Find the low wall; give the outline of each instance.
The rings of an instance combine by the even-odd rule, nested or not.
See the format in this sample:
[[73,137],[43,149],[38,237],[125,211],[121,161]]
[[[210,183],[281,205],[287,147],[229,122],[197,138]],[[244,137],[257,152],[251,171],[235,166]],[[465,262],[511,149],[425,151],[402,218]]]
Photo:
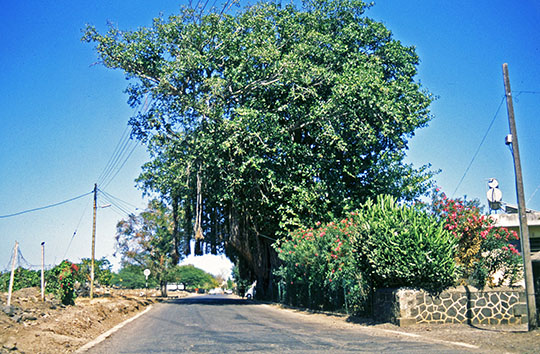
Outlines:
[[381,289],[376,291],[373,304],[374,317],[377,321],[390,322],[401,326],[424,323],[452,323],[497,325],[506,324],[523,324],[528,322],[525,292],[522,288],[514,289],[501,289],[479,290],[472,287],[465,287],[464,286],[449,289],[437,295],[431,295],[423,290],[399,289]]

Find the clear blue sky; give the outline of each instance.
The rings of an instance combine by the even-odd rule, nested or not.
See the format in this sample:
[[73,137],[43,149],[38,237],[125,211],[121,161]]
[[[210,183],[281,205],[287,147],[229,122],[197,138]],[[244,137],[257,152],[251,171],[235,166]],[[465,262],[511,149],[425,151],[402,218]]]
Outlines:
[[[170,1],[64,1],[45,2],[34,0],[16,1],[0,0],[0,216],[52,204],[90,192],[104,171],[134,111],[127,105],[124,90],[127,83],[122,73],[92,64],[98,59],[91,45],[80,42],[81,30],[88,22],[104,32],[107,21],[113,21],[121,30],[151,25],[151,19],[161,14],[177,13],[182,2]],[[505,102],[495,115],[504,95],[502,63],[509,64],[523,168],[526,198],[530,208],[540,210],[540,191],[530,198],[540,184],[539,134],[540,122],[540,2],[526,0],[511,4],[506,1],[381,1],[366,13],[385,24],[403,44],[416,46],[421,60],[418,79],[424,87],[438,97],[431,107],[434,117],[428,128],[420,129],[411,141],[407,161],[419,166],[430,162],[434,170],[442,170],[435,179],[444,192],[453,194],[494,117],[494,122],[471,167],[455,195],[479,199],[485,204],[486,182],[491,176],[499,179],[505,202],[516,203],[512,155],[504,143],[504,136],[509,133]],[[75,261],[90,256],[92,216],[91,195],[51,209],[0,219],[0,269],[6,269],[15,240],[19,242],[23,256],[31,264],[40,264],[40,242],[46,241],[46,264],[58,263],[65,257]],[[98,187],[130,204],[119,203],[131,212],[146,205],[134,183],[147,156],[144,147],[139,145],[112,181]],[[116,207],[98,209],[96,257],[111,257],[114,251],[115,223],[126,215]],[[99,205],[109,203],[100,199]]]

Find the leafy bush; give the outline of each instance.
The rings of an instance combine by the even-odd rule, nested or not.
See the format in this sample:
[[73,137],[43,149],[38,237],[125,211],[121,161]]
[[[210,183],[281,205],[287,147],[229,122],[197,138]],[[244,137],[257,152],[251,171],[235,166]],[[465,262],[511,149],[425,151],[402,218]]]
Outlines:
[[79,268],[76,264],[74,264],[67,260],[65,260],[46,273],[46,291],[57,295],[63,304],[68,305],[73,305],[76,296],[74,288],[74,285],[77,279]]
[[201,269],[197,268],[192,265],[184,265],[182,266],[177,266],[173,268],[169,275],[169,281],[186,284],[185,285],[187,289],[193,289],[197,288],[204,289],[211,289],[219,286],[219,285],[215,278],[210,274]]
[[[100,260],[96,259],[94,262],[94,282],[99,285],[106,286],[112,285],[112,272],[111,270],[112,266],[110,262],[103,256]],[[91,279],[91,258],[83,258],[79,266],[79,270],[78,274],[77,279],[80,283],[84,284],[85,282],[90,283]]]
[[[32,287],[39,287],[41,282],[41,275],[40,271],[33,271],[20,267],[14,270],[14,275],[13,292],[23,288]],[[11,273],[12,272],[8,271],[1,274],[0,277],[0,291],[7,292],[9,289],[9,285]]]
[[454,278],[454,259],[455,239],[434,216],[419,208],[398,205],[392,197],[385,196],[378,199],[376,203],[368,201],[359,212],[352,212],[348,218],[322,226],[294,231],[288,238],[277,241],[274,245],[282,264],[274,273],[280,280],[280,299],[291,304],[315,308],[332,309],[343,307],[349,312],[360,313],[368,311],[371,291],[378,287],[398,287],[403,286],[418,287],[436,291],[453,284]]
[[[458,266],[459,278],[460,283],[473,285],[482,289],[485,285],[494,286],[500,286],[506,281],[513,283],[519,275],[522,267],[522,259],[515,245],[519,239],[517,233],[504,228],[494,227],[492,220],[481,214],[481,210],[478,206],[478,201],[470,201],[459,199],[451,199],[437,189],[432,194],[431,211],[444,223],[444,227],[458,240],[458,246],[456,254],[456,262]],[[496,272],[499,276],[496,280]]]
[[354,236],[355,257],[364,274],[375,288],[392,287],[410,287],[421,288],[432,291],[440,291],[454,284],[455,269],[454,252],[456,245],[456,239],[444,226],[438,219],[421,208],[398,204],[392,196],[380,196],[375,203],[369,200],[363,207],[356,220],[357,227]]

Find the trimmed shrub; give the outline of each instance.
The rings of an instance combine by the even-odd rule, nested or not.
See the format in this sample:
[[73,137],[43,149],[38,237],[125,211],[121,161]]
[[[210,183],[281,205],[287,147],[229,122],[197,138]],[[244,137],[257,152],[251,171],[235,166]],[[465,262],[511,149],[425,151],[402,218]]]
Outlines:
[[420,288],[436,292],[440,291],[454,284],[455,276],[455,270],[454,251],[457,243],[455,238],[434,215],[430,214],[421,208],[398,204],[392,196],[379,196],[376,202],[369,200],[363,207],[356,220],[357,227],[353,242],[357,262],[365,276],[370,280],[373,288],[398,287],[407,287]]

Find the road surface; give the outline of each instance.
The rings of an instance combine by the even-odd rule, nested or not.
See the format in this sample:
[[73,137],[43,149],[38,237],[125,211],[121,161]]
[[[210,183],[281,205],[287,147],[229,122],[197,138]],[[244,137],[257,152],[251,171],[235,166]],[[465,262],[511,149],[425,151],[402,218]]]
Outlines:
[[376,331],[364,326],[349,324],[331,317],[300,313],[225,295],[207,295],[174,300],[157,304],[147,313],[125,326],[105,340],[90,349],[87,353],[235,353],[243,352],[270,353],[357,353],[362,352],[375,353],[463,353],[466,348],[434,343]]

